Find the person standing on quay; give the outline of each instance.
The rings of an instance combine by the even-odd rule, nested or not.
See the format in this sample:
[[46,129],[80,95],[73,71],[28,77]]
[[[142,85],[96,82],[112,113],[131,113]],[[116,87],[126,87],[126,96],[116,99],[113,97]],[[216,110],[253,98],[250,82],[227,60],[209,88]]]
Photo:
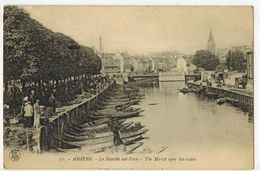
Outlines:
[[28,128],[27,127],[31,128],[32,124],[33,116],[33,108],[30,101],[26,101],[25,103],[24,110],[24,128]]
[[35,104],[33,105],[34,113],[34,127],[36,128],[40,127],[40,122],[41,112],[39,102],[39,100],[37,99]]
[[49,98],[49,103],[53,110],[53,114],[57,113],[56,112],[56,99],[53,93],[52,93],[50,97]]
[[34,105],[35,101],[35,91],[33,90],[32,89],[29,95],[29,100],[31,103],[31,105]]

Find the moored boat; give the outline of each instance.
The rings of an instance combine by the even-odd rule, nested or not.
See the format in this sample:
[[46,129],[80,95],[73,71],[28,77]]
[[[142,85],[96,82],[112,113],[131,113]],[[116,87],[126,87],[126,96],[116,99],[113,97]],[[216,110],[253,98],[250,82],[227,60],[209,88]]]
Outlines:
[[[91,125],[89,125],[85,124],[81,125],[81,130],[86,131],[91,131],[104,128],[108,128],[109,127],[111,123],[109,122],[105,122],[103,123]],[[114,126],[115,124],[118,125],[122,124],[126,119],[121,119],[120,121],[119,119],[117,123],[113,123]]]
[[[90,137],[89,135],[83,136],[77,136],[77,139],[79,139],[83,141],[65,142],[73,145],[78,146],[89,145],[87,146],[103,143],[113,141],[114,137],[114,134],[111,132],[107,132],[106,135],[104,133],[103,136],[99,135],[98,137]],[[144,129],[144,130],[133,131],[120,133],[120,131],[119,130],[119,135],[121,140],[130,138],[142,135],[143,134],[148,131],[148,129]]]
[[91,146],[85,147],[87,146],[80,148],[82,149],[64,149],[57,147],[55,149],[60,152],[69,153],[77,153],[81,151],[82,151],[86,154],[90,154],[103,152],[108,151],[106,152],[111,152],[115,153],[116,152],[121,153],[119,152],[128,154],[133,152],[144,144],[143,142],[136,142],[134,143],[127,144],[123,144],[116,146],[112,145],[109,143],[105,144],[101,144],[95,147],[89,147]]
[[216,101],[218,102],[216,103],[220,105],[223,104],[226,102],[226,98],[218,98]]

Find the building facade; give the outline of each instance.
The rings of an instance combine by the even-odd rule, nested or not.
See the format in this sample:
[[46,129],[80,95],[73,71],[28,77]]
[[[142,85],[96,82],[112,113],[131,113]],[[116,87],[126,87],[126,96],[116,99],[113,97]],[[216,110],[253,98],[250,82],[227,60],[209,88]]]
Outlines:
[[102,66],[105,74],[115,73],[119,73],[120,72],[122,68],[121,63],[121,59],[117,58],[116,55],[116,54],[111,53],[107,54],[109,53],[106,54],[105,53],[101,59],[102,59]]

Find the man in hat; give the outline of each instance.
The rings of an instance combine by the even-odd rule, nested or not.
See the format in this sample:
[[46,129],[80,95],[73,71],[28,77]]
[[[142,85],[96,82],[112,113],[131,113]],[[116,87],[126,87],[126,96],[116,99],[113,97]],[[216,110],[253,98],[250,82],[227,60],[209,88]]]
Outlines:
[[20,113],[21,116],[24,116],[24,111],[25,103],[28,102],[28,97],[26,95],[23,99],[21,108]]
[[29,128],[32,126],[33,116],[33,108],[30,101],[25,101],[24,110],[24,128],[30,127]]

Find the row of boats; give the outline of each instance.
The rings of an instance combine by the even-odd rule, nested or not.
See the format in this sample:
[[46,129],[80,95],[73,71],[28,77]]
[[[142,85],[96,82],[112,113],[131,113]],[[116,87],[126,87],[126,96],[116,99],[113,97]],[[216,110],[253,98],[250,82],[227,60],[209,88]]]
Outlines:
[[126,88],[121,85],[116,85],[108,94],[101,96],[91,109],[90,108],[87,115],[88,121],[80,125],[75,126],[71,127],[64,132],[61,145],[57,140],[56,149],[63,152],[77,152],[81,151],[85,153],[93,153],[109,151],[120,151],[126,153],[131,153],[139,147],[144,143],[140,141],[147,137],[142,136],[149,130],[144,128],[145,126],[138,122],[128,121],[129,118],[138,117],[144,111],[140,108],[135,108],[131,105],[136,105],[140,102],[144,95],[138,89],[134,88]]
[[180,89],[177,89],[184,94],[189,93],[199,93],[202,89],[201,88],[189,87],[184,87]]
[[195,87],[189,86],[191,87],[186,87],[179,89],[178,90],[184,94],[189,93],[197,93],[202,94],[209,98],[214,99],[216,99],[216,103],[220,105],[224,104],[225,103],[229,103],[235,106],[239,106],[239,100],[234,99],[229,97],[224,97],[224,96],[217,93],[211,92],[206,89],[202,87]]

